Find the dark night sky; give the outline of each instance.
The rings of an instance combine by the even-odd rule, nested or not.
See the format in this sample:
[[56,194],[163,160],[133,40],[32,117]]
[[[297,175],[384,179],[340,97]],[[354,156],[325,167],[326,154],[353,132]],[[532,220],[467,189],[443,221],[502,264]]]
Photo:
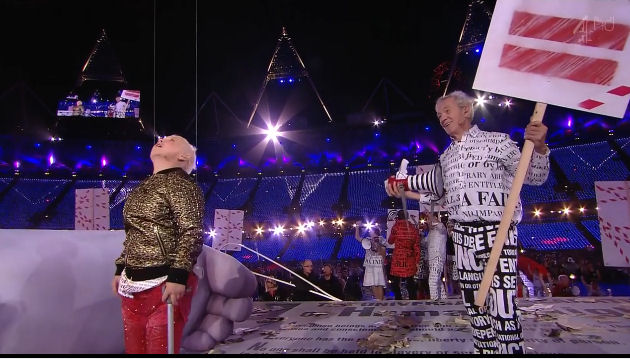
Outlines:
[[[198,0],[198,90],[200,103],[212,91],[216,91],[240,117],[246,119],[260,87],[282,26],[286,26],[296,48],[335,118],[343,120],[348,113],[359,111],[380,79],[386,76],[414,101],[421,102],[426,95],[433,69],[442,61],[451,61],[468,3],[460,0],[434,2],[414,1],[367,2],[363,1],[239,1],[219,2]],[[54,110],[57,101],[72,89],[82,66],[99,34],[100,28],[105,28],[117,54],[130,87],[142,90],[144,117],[151,117],[153,104],[153,1],[83,1],[3,0],[0,10],[0,39],[4,52],[0,59],[0,94],[22,79]],[[194,115],[195,1],[158,1],[156,22],[157,114],[158,127],[167,132],[180,132],[182,124]]]
[[[73,89],[82,68],[102,29],[106,30],[130,88],[142,91],[142,118],[149,128],[153,127],[154,59],[156,64],[156,126],[158,135],[178,133],[198,144],[211,165],[242,156],[261,140],[225,112],[212,117],[208,106],[199,115],[199,142],[190,126],[195,112],[195,79],[198,83],[198,104],[199,108],[210,93],[216,92],[241,120],[247,122],[284,25],[335,121],[327,127],[307,126],[298,144],[285,142],[282,146],[290,156],[304,163],[314,154],[341,153],[346,161],[370,146],[390,156],[406,156],[399,149],[417,141],[433,151],[419,161],[434,162],[433,154],[446,146],[448,138],[439,127],[433,108],[436,92],[431,83],[434,69],[442,63],[452,61],[470,1],[461,0],[428,1],[400,0],[386,2],[340,1],[239,0],[226,2],[198,0],[198,71],[195,75],[195,2],[191,0],[178,1],[156,0],[157,15],[154,19],[154,0],[107,1],[0,0],[0,41],[2,48],[0,59],[0,129],[12,128],[6,123],[24,118],[45,118],[20,114],[20,107],[29,111],[32,106],[11,102],[15,97],[3,96],[18,84],[32,89],[50,109],[49,122],[54,122],[57,102]],[[551,145],[574,143],[578,135],[582,140],[605,139],[613,127],[617,134],[630,133],[627,120],[624,129],[616,126],[617,120],[549,105],[544,121],[549,127],[548,140]],[[360,111],[381,78],[388,78],[416,104],[411,108],[399,108],[402,99],[390,89],[392,100],[391,114],[407,113],[411,116],[390,120],[379,138],[368,120],[357,124],[348,120]],[[496,107],[477,111],[484,129],[507,132],[517,141],[522,141],[522,133],[533,108],[533,102],[520,100],[508,111]],[[470,90],[480,55],[472,53],[458,57],[458,66],[463,78],[448,89]],[[233,126],[229,135],[205,127],[218,118],[223,128]],[[37,134],[46,138],[54,134],[45,129],[54,127],[49,123]],[[153,59],[154,23],[157,56]],[[6,115],[8,107],[15,107],[13,118]],[[311,111],[300,109],[311,122]],[[573,123],[573,129],[566,126],[568,117]],[[493,9],[495,1],[489,0],[486,5]],[[271,155],[268,147],[262,160]],[[473,25],[480,23],[473,17]]]

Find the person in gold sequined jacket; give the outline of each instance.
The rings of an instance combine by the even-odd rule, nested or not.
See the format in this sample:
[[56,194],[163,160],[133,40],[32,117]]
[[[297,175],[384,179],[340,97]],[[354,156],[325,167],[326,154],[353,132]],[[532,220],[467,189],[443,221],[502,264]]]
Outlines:
[[189,313],[193,294],[197,284],[197,279],[192,270],[203,245],[202,222],[204,211],[204,200],[201,190],[189,174],[195,167],[195,149],[181,136],[172,135],[159,139],[152,149],[151,158],[154,168],[153,174],[130,193],[125,204],[123,212],[126,237],[120,257],[115,261],[116,271],[112,284],[113,290],[121,296],[126,352],[130,354],[154,354],[167,353],[166,308],[165,302],[168,298],[175,306],[175,347],[177,351],[180,346],[181,335]]

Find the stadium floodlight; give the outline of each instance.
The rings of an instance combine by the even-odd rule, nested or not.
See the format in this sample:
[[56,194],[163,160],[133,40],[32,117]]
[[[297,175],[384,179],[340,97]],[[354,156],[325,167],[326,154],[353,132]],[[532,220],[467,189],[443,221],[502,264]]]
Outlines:
[[278,125],[270,125],[269,123],[268,128],[269,129],[263,130],[263,132],[266,136],[265,140],[270,141],[276,141],[278,136],[280,135],[280,132],[278,131],[280,126]]

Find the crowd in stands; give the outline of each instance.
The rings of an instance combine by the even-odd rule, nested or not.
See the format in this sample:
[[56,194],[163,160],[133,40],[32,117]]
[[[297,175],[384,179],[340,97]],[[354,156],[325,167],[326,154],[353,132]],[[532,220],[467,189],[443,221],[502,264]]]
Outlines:
[[[518,297],[560,297],[628,295],[630,287],[630,272],[621,268],[603,267],[601,252],[594,250],[554,251],[540,252],[522,250],[518,256]],[[301,279],[305,278],[336,298],[352,301],[369,300],[375,299],[369,288],[363,286],[363,257],[346,260],[340,259],[333,261],[313,260],[308,259],[282,263],[299,275],[294,275],[274,264],[265,265],[261,262],[246,263],[251,270],[264,275],[269,278],[259,277],[258,301],[298,301],[307,300],[322,301],[331,299],[314,294],[308,290],[313,288]],[[454,270],[454,256],[447,249],[448,254],[443,279],[448,297],[455,298],[459,295],[459,286]],[[422,273],[423,265],[414,278],[418,285],[416,299],[429,299],[428,275]],[[385,299],[394,299],[390,268],[392,251],[388,248],[384,270],[387,280]],[[403,300],[411,297],[403,289]],[[275,279],[294,284],[295,287],[276,281]],[[426,252],[426,246],[421,245],[422,250]],[[423,234],[421,241],[426,238]]]
[[[301,279],[274,264],[267,265],[253,264],[249,266],[252,271],[265,275],[267,277],[259,277],[259,284],[257,296],[257,300],[270,301],[322,301],[330,299],[311,293],[309,289],[316,290],[304,282],[301,278],[308,280],[326,292],[339,299],[352,301],[365,300],[361,284],[362,284],[363,269],[359,260],[328,262],[320,262],[306,259],[302,261],[283,264],[298,274]],[[294,284],[295,287],[277,281],[272,278]]]
[[[579,260],[579,264],[570,256],[566,256],[567,261],[560,266],[551,265],[551,270],[543,274],[539,271],[531,276],[525,274],[530,284],[526,284],[519,276],[519,297],[566,297],[624,295],[629,295],[630,278],[627,273],[616,269],[607,269],[599,263],[592,263],[585,258]],[[309,277],[313,283],[325,291],[342,300],[352,301],[373,300],[373,295],[367,287],[363,287],[363,274],[362,259],[340,260],[318,264],[316,262]],[[259,287],[256,301],[288,301],[307,300],[324,301],[330,299],[310,293],[303,297],[305,285],[301,290],[268,278],[259,277]],[[274,264],[268,266],[252,264],[248,265],[252,271],[294,284],[303,282]],[[444,277],[448,298],[457,298],[459,294],[459,283],[448,274]],[[418,299],[429,299],[429,290],[427,281],[419,278]],[[302,262],[282,263],[299,274],[303,274]],[[390,280],[385,290],[385,299],[395,299]],[[408,295],[403,288],[403,299],[409,299]],[[555,252],[545,256],[556,256]],[[308,260],[312,266],[313,261]],[[328,273],[332,274],[327,278]]]
[[520,263],[524,257],[531,257],[543,270],[523,270],[524,274],[531,280],[535,289],[534,295],[538,297],[553,296],[561,296],[565,297],[582,296],[628,295],[629,274],[627,268],[621,268],[605,267],[602,262],[601,252],[593,250],[589,251],[582,250],[576,251],[561,251],[520,254],[519,259]]

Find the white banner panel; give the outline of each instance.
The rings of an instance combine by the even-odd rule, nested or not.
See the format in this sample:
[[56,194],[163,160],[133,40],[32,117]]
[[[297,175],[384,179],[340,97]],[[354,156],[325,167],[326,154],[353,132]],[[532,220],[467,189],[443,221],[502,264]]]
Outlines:
[[624,116],[630,97],[630,46],[628,42],[630,30],[630,1],[624,0],[498,0],[491,21],[473,86],[475,89],[620,118]]
[[110,230],[109,194],[107,189],[99,188],[90,188],[88,189],[77,189],[75,192],[75,230]]
[[215,232],[215,236],[212,241],[212,248],[219,250],[241,251],[241,247],[233,244],[242,244],[242,240],[244,211],[240,210],[215,209],[214,228]]
[[620,267],[630,267],[630,181],[597,181],[594,183],[598,209],[598,216],[602,246],[603,257],[605,266]]

